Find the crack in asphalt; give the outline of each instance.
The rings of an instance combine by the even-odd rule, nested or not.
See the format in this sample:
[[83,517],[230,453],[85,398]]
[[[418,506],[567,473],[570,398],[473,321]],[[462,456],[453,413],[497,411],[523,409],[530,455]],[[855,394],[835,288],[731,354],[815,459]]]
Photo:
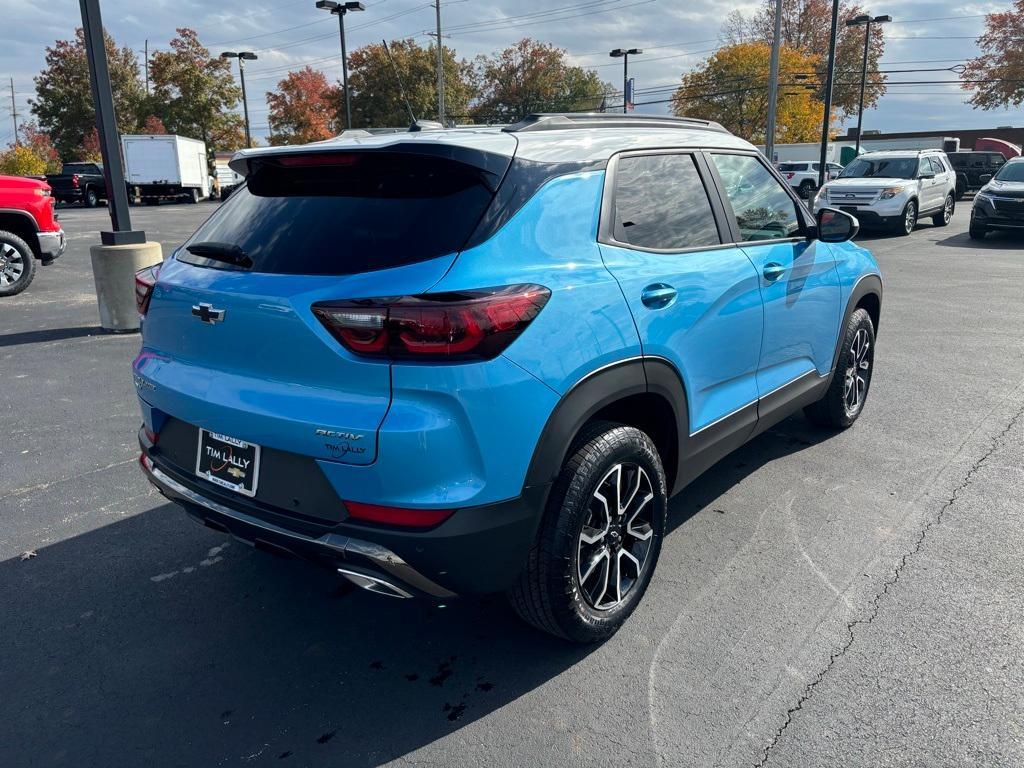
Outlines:
[[1024,416],[1024,406],[1013,415],[1003,429],[992,438],[989,448],[969,468],[960,484],[956,487],[931,520],[927,522],[919,532],[912,547],[901,556],[891,575],[872,599],[867,616],[847,622],[845,630],[849,637],[838,650],[832,652],[826,665],[804,689],[796,704],[788,709],[785,720],[764,749],[760,760],[755,764],[755,768],[760,768],[768,762],[771,752],[793,721],[795,716],[810,698],[816,688],[825,678],[835,663],[847,653],[856,639],[855,629],[862,625],[870,625],[879,614],[882,600],[899,581],[902,572],[910,559],[922,550],[929,531],[942,524],[946,512],[956,503],[960,496],[971,484],[976,474],[994,453],[1002,446],[1007,435]]

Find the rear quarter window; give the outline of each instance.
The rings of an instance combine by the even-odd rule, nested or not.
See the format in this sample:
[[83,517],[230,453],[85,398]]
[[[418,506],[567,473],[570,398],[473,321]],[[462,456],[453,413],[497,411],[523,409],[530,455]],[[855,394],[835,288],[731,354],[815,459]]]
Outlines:
[[477,168],[447,159],[411,153],[354,152],[328,156],[311,154],[256,161],[245,185],[233,193],[223,206],[197,230],[177,255],[180,261],[206,267],[233,268],[230,264],[188,252],[188,246],[209,243],[237,248],[252,262],[248,271],[281,274],[344,275],[386,269],[461,251],[494,196]]

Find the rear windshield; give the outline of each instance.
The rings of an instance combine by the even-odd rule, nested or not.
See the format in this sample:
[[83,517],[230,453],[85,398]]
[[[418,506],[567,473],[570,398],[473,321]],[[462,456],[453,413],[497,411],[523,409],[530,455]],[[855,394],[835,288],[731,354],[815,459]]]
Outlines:
[[62,169],[62,173],[70,175],[71,174],[94,174],[100,171],[97,165],[92,164],[73,163],[69,164],[65,164]]
[[[280,274],[345,275],[406,265],[459,251],[472,233],[493,197],[478,168],[445,159],[408,153],[367,152],[325,155],[308,154],[253,162],[254,167],[247,180],[193,236],[178,253],[179,261],[216,268],[239,268],[207,255],[211,249],[198,247],[200,243],[228,247],[245,255],[249,271]],[[196,246],[204,255],[189,253],[189,246]]]

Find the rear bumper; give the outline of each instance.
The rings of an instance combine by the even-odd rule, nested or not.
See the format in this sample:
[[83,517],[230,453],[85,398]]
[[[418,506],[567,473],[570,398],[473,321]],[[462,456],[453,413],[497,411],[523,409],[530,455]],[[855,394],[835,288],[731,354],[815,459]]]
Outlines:
[[39,245],[40,259],[46,261],[50,261],[54,260],[62,255],[66,249],[67,245],[67,240],[64,232],[62,229],[55,232],[37,232],[37,238]]
[[380,580],[408,596],[417,595],[438,599],[502,591],[512,586],[524,565],[538,525],[548,486],[527,489],[520,497],[496,504],[460,509],[440,526],[422,532],[344,523],[316,527],[300,520],[290,521],[285,511],[271,515],[229,492],[222,493],[159,463],[159,457],[150,455],[144,442],[140,464],[148,480],[167,498],[182,506],[195,520],[261,548],[298,557],[344,572],[352,581],[362,576]]

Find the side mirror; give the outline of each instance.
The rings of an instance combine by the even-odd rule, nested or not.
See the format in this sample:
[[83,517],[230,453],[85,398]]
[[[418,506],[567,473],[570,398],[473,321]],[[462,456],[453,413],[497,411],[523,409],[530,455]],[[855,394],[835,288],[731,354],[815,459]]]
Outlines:
[[984,174],[979,177],[979,181],[983,184],[985,184],[992,180],[993,176],[992,174]]
[[846,212],[830,208],[822,208],[817,215],[817,225],[814,239],[827,243],[840,243],[848,241],[855,237],[859,230],[859,221],[853,216]]

